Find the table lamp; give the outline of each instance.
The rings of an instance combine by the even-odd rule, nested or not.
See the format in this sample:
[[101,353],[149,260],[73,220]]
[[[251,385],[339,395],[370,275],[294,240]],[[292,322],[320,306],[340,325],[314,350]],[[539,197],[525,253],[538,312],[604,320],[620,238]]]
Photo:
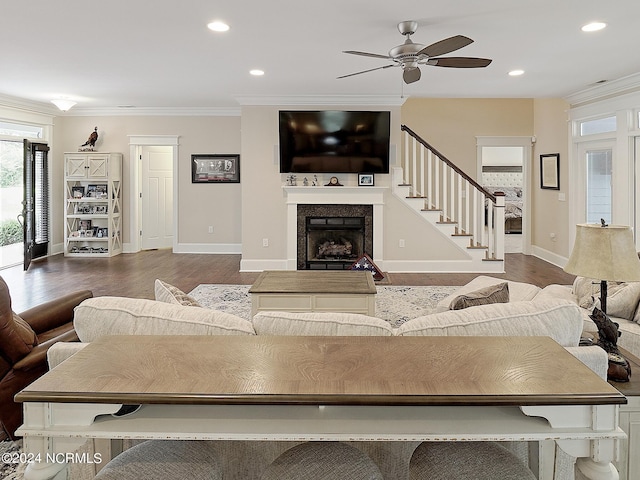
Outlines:
[[600,293],[601,310],[606,314],[607,281],[625,282],[640,281],[640,260],[636,251],[632,230],[630,226],[616,225],[607,225],[602,219],[601,224],[576,224],[576,233],[574,246],[567,264],[564,268],[565,272],[579,276],[600,280],[601,284]]

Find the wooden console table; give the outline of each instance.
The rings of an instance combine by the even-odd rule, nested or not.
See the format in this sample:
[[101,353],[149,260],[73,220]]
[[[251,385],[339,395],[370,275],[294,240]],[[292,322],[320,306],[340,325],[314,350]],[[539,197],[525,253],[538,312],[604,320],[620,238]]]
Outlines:
[[631,365],[632,374],[629,382],[608,382],[627,397],[628,403],[620,407],[620,426],[625,432],[628,438],[621,442],[620,457],[615,463],[618,468],[620,475],[620,480],[629,480],[640,479],[640,456],[636,453],[640,451],[640,359],[626,351],[621,349],[623,356],[628,359]]
[[284,270],[282,271],[266,271],[261,274],[249,290],[252,300],[252,316],[261,311],[307,312],[311,311],[328,312],[358,313],[375,317],[375,295],[377,291],[372,275],[367,271],[334,271]]
[[[618,426],[618,409],[627,399],[549,337],[353,337],[239,336],[110,336],[95,341],[18,393],[16,400],[24,403],[25,423],[17,432],[24,437],[25,452],[35,458],[57,458],[56,454],[71,452],[85,442],[84,438],[133,438],[222,440],[483,441],[553,441],[572,456],[579,457],[577,465],[588,479],[612,480],[618,477],[612,464],[617,442],[625,436]],[[51,478],[65,467],[64,463],[30,463],[25,474],[26,480]],[[111,416],[124,404],[142,404],[138,412],[119,418]]]

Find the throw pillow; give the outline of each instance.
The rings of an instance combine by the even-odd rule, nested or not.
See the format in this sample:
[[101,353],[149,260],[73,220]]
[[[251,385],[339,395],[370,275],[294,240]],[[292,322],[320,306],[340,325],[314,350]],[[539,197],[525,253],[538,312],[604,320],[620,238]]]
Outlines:
[[0,354],[9,362],[13,364],[29,353],[37,343],[37,337],[35,333],[31,328],[29,324],[12,311],[11,306],[11,300],[8,287],[0,276]]
[[176,304],[186,306],[202,307],[196,299],[180,290],[178,288],[156,278],[155,283],[155,299],[165,303]]
[[[613,282],[607,282],[607,315],[633,321],[636,308],[640,300],[640,282]],[[600,308],[600,281],[588,278],[581,277],[577,277],[573,287],[579,306],[588,310],[595,308]]]
[[509,294],[508,283],[504,282],[496,285],[492,285],[484,288],[455,297],[450,304],[450,310],[458,310],[474,306],[491,304],[496,303],[509,303]]

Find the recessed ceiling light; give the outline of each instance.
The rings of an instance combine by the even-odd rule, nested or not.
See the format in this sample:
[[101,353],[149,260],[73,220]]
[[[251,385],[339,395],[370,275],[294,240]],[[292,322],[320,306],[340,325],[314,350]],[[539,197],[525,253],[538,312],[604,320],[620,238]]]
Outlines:
[[525,73],[524,70],[518,69],[517,69],[509,72],[508,75],[513,76],[519,76],[524,74]]
[[583,26],[581,29],[584,32],[591,32],[598,31],[604,29],[607,25],[606,23],[600,22],[593,22]]
[[229,30],[230,29],[229,25],[221,21],[214,21],[210,23],[206,26],[211,30],[217,32],[225,32]]
[[249,73],[254,76],[261,76],[265,74],[266,73],[262,70],[258,69],[251,69]]

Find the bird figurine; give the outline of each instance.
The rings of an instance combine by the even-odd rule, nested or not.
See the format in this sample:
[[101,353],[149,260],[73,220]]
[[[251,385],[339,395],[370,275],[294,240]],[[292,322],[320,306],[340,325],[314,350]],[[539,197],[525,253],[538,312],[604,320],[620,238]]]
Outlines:
[[98,138],[98,127],[96,126],[93,132],[89,135],[88,140],[80,147],[90,147],[92,150],[95,146],[95,144]]
[[603,312],[597,307],[589,317],[593,320],[598,329],[598,338],[597,345],[606,351],[608,355],[608,364],[607,379],[619,382],[628,382],[631,375],[631,368],[627,359],[622,356],[617,345],[618,338],[622,335],[618,328],[619,324],[613,321]]

